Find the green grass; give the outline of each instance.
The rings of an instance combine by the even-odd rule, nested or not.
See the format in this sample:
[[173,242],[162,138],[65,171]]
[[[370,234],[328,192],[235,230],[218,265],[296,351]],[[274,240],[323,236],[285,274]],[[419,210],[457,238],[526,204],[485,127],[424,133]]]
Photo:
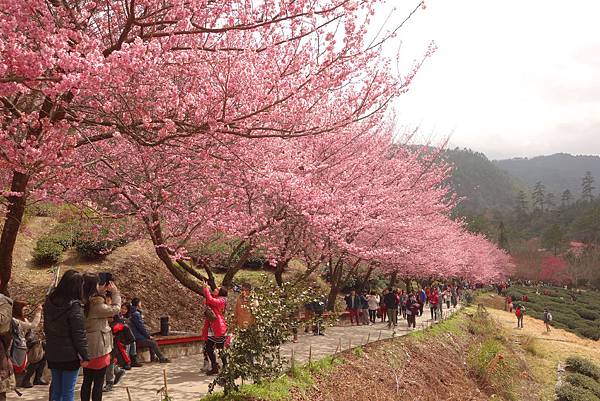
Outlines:
[[278,401],[284,401],[290,399],[290,390],[294,389],[298,391],[303,391],[311,387],[314,383],[314,377],[320,375],[324,375],[330,372],[337,366],[344,363],[343,359],[331,356],[329,356],[306,365],[293,368],[287,373],[272,381],[263,383],[242,385],[238,391],[226,395],[221,392],[216,392],[206,396],[201,401],[249,401],[253,400]]
[[[538,319],[543,319],[543,312],[546,307],[553,316],[552,326],[570,331],[580,336],[596,340],[600,339],[600,293],[592,291],[586,291],[579,294],[573,292],[559,287],[542,287],[539,294],[535,293],[535,288],[531,287],[512,286],[507,293],[512,296],[514,305],[523,304],[526,308],[526,314]],[[526,302],[521,301],[522,295],[527,295],[529,300]],[[549,290],[549,295],[542,294],[544,289]],[[575,296],[575,301],[571,296]]]
[[450,333],[460,336],[465,335],[464,329],[465,325],[465,319],[464,312],[474,311],[472,308],[468,308],[460,312],[452,314],[450,317],[424,330],[414,331],[408,335],[418,341],[423,341],[443,334]]

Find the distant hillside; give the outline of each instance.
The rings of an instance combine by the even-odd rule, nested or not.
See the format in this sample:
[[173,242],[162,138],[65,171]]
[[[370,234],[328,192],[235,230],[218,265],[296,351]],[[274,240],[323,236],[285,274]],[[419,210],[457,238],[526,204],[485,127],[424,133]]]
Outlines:
[[483,213],[494,210],[503,211],[513,210],[517,193],[524,185],[491,162],[484,154],[466,149],[457,149],[446,150],[446,158],[454,167],[452,175],[452,185],[458,196],[466,198],[459,204],[459,210],[466,211],[470,213]]
[[[582,178],[585,174],[589,170],[597,181],[595,187],[600,188],[600,156],[585,156],[581,155],[575,156],[563,153],[546,156],[540,156],[532,158],[515,158],[511,159],[494,161],[494,164],[520,180],[527,184],[530,190],[534,186],[536,182],[540,181],[545,185],[548,192],[553,192],[560,200],[560,195],[564,190],[569,189],[576,200],[580,197]],[[598,190],[596,189],[594,195],[598,195]]]

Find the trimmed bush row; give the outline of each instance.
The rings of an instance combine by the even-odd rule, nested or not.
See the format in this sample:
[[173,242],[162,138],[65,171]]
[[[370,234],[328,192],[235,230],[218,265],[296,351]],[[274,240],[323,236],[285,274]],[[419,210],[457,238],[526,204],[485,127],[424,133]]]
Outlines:
[[[600,339],[600,293],[592,291],[588,291],[584,293],[578,294],[571,291],[556,287],[542,287],[539,291],[549,290],[549,295],[535,294],[535,288],[514,286],[508,289],[508,294],[512,296],[514,304],[522,303],[526,306],[528,315],[538,319],[543,319],[543,308],[548,308],[553,316],[552,326],[558,328],[567,330],[584,337],[596,340]],[[529,301],[525,302],[521,301],[522,295],[527,295]]]

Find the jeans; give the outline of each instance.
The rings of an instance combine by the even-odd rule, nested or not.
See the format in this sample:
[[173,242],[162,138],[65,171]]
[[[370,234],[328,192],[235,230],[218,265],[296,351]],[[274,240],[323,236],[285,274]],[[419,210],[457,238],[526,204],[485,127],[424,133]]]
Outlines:
[[144,339],[140,340],[137,340],[137,344],[138,343],[143,347],[148,347],[151,357],[151,359],[156,359],[157,357],[160,361],[161,360],[165,359],[159,348],[158,344],[154,340],[150,339]]
[[518,328],[523,328],[523,315],[522,315],[518,317],[517,318],[517,324]]
[[438,310],[437,305],[434,305],[430,304],[431,315],[431,319],[433,320],[437,320],[437,312]]
[[369,318],[370,322],[375,323],[376,323],[376,320],[377,310],[371,310],[370,308],[369,313]]
[[408,327],[410,328],[412,324],[413,329],[414,328],[416,328],[416,315],[412,314],[407,314]]
[[75,386],[79,372],[79,370],[67,370],[51,369],[52,377],[52,383],[50,393],[51,397],[51,401],[74,401]]
[[394,328],[397,324],[397,316],[398,310],[396,309],[387,309],[388,323],[388,327],[391,327],[393,324]]
[[81,388],[81,401],[90,401],[90,394],[92,401],[102,401],[102,393],[107,367],[99,369],[90,369],[84,368],[83,382]]
[[349,310],[351,323],[352,325],[354,322],[355,319],[358,326],[360,324],[359,311],[358,309],[354,309],[350,308]]

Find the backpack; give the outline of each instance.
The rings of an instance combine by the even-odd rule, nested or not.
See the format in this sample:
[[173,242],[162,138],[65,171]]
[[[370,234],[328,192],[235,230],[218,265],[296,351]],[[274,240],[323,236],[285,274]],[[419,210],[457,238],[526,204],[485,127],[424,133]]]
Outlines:
[[549,322],[553,320],[552,314],[549,312],[547,314],[547,319]]
[[522,313],[521,312],[521,308],[519,307],[517,307],[515,311],[516,316],[519,317],[520,317]]
[[18,323],[16,323],[15,319],[12,319],[11,324],[11,334],[12,340],[9,352],[9,357],[14,369],[15,374],[23,373],[26,369],[28,361],[28,351],[27,342],[24,336],[22,336],[19,327]]

